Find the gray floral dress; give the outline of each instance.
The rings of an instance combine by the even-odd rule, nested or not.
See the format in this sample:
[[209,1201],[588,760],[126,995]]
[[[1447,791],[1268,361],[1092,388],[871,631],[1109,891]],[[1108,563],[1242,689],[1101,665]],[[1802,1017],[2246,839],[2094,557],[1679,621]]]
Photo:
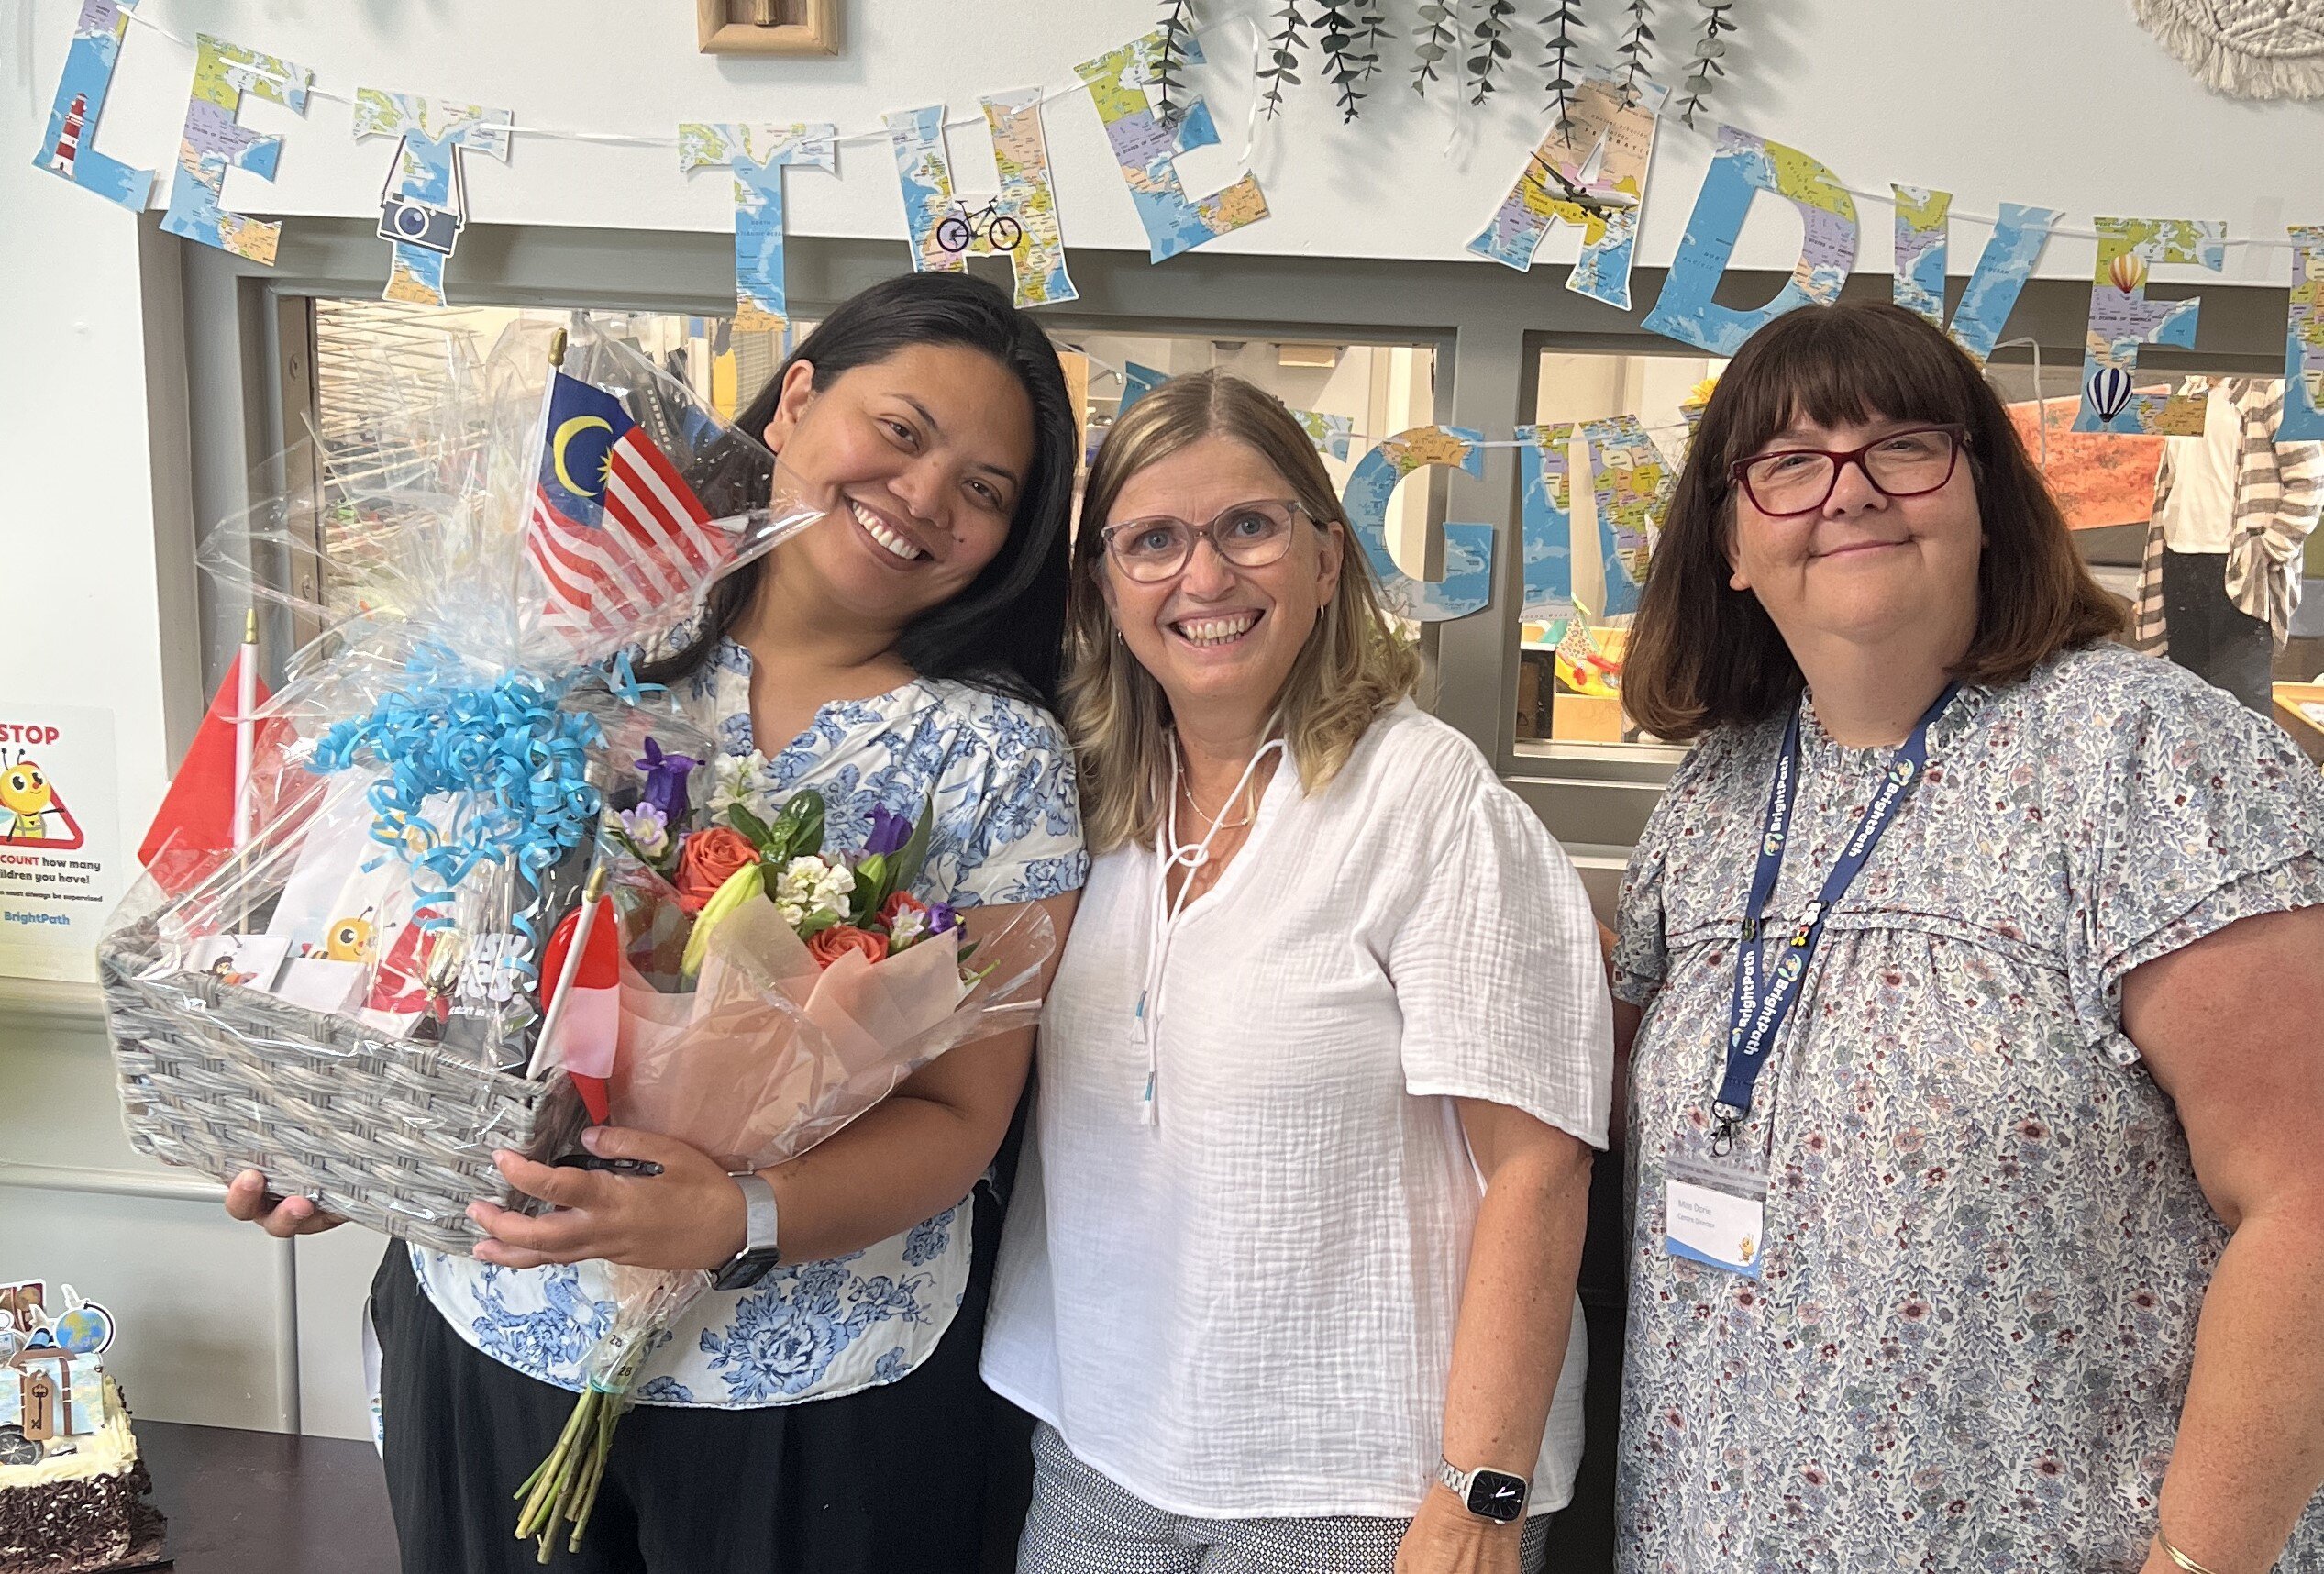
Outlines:
[[[1622,896],[1616,991],[1647,1009],[1631,1064],[1629,1147],[1634,1211],[1620,1477],[1622,1574],[1887,1570],[2136,1570],[2142,1557],[2188,1377],[2200,1302],[2227,1234],[2201,1194],[2175,1115],[2120,1026],[2120,981],[2135,968],[2248,915],[2324,903],[2324,780],[2274,726],[2175,667],[2110,646],[2060,656],[2015,686],[1966,691],[1933,732],[1931,768],[1851,892],[1836,908],[1737,1145],[1770,1180],[1760,1280],[1731,1275],[1665,1251],[1663,1177],[1674,1155],[1707,1157],[1743,909],[1784,719],[1713,733],[1678,770],[1632,859]],[[1792,841],[1769,917],[1795,925],[1873,793],[1889,752],[1840,747],[1809,713]],[[2279,1567],[2324,1569],[2324,1515],[2310,1512]]]

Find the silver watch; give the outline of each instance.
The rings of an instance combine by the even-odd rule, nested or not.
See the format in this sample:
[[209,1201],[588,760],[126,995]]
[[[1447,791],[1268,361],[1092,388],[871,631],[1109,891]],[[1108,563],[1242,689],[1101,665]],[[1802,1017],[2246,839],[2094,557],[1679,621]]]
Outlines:
[[1530,1483],[1524,1478],[1486,1467],[1464,1472],[1440,1458],[1438,1480],[1458,1497],[1470,1513],[1500,1524],[1511,1524],[1522,1516],[1530,1492]]
[[718,1271],[712,1287],[724,1291],[748,1289],[762,1280],[781,1260],[777,1242],[779,1220],[776,1198],[771,1185],[757,1172],[744,1171],[730,1175],[743,1192],[747,1206],[746,1239],[742,1249]]

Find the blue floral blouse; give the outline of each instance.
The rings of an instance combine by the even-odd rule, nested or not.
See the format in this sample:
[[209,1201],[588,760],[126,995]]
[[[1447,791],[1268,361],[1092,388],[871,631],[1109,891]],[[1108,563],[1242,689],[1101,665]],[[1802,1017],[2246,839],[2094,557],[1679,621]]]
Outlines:
[[[1665,1250],[1664,1172],[1677,1155],[1707,1158],[1743,915],[1784,719],[1711,734],[1679,770],[1632,859],[1621,904],[1616,992],[1647,1008],[1632,1058],[1629,1130],[1634,1220],[1619,1471],[1622,1574],[1862,1570],[2126,1570],[2141,1566],[2190,1373],[2197,1314],[2228,1233],[2204,1200],[2175,1114],[2121,1028],[2121,980],[2140,966],[2251,915],[2324,903],[2324,780],[2274,726],[2176,667],[2110,646],[2057,657],[2020,685],[1965,692],[1934,732],[1931,768],[1853,889],[1833,910],[1790,1026],[1773,1047],[1739,1146],[1769,1177],[1761,1280],[1737,1277]],[[1809,715],[1791,847],[1769,914],[1778,934],[1796,925],[1871,797],[1889,751],[1843,748]],[[2324,1568],[2324,1517],[2310,1512],[2280,1568]]]
[[[676,685],[681,704],[700,727],[717,736],[722,751],[698,792],[769,806],[810,785],[827,798],[826,846],[844,848],[863,843],[875,804],[912,819],[933,796],[935,817],[930,852],[914,893],[961,908],[1035,901],[1079,889],[1087,874],[1070,751],[1055,721],[1039,708],[957,682],[916,680],[877,698],[823,705],[809,728],[770,759],[758,752],[748,711],[749,654],[728,639],[699,671]],[[745,1409],[831,1397],[903,1378],[933,1351],[962,1302],[968,1274],[973,1194],[905,1233],[841,1258],[783,1265],[749,1291],[704,1294],[645,1367],[638,1394],[646,1403]],[[590,1347],[609,1326],[614,1308],[598,1262],[518,1271],[414,1247],[414,1269],[434,1306],[476,1348],[528,1376],[578,1391]]]

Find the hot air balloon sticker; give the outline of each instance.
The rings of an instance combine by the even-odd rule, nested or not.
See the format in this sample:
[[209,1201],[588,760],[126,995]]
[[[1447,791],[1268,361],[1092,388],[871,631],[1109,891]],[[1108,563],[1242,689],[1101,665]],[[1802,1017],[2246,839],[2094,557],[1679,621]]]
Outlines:
[[2111,424],[2127,407],[2133,394],[2132,381],[2129,373],[2120,368],[2104,367],[2091,373],[2086,383],[2085,394],[2091,406],[2099,416],[2102,424]]
[[2147,283],[2148,272],[2146,262],[2134,251],[2125,251],[2116,256],[2108,265],[2108,281],[2118,290],[2127,295],[2135,294]]

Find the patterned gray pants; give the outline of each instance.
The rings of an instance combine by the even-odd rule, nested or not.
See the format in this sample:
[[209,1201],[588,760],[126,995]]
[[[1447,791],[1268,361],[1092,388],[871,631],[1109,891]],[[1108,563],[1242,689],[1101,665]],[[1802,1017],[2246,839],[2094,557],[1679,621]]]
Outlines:
[[[1057,1430],[1044,1424],[1035,1433],[1036,1474],[1033,1502],[1020,1547],[1018,1574],[1390,1574],[1409,1520],[1355,1516],[1210,1520],[1173,1515],[1145,1503],[1072,1455]],[[1522,1567],[1531,1574],[1544,1568],[1550,1515],[1530,1518],[1522,1539]]]

